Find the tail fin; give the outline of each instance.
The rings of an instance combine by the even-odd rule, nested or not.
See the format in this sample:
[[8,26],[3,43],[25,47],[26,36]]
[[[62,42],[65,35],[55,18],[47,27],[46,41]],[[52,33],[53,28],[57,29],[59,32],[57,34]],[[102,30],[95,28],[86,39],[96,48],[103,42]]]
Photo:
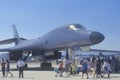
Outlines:
[[14,24],[12,25],[14,34],[14,38],[4,40],[0,41],[0,45],[7,44],[9,44],[15,42],[15,46],[16,45],[22,41],[27,39],[23,38],[20,38],[17,31],[16,26]]
[[14,38],[16,38],[17,39],[15,43],[17,45],[21,40],[19,36],[15,25],[13,23],[12,27],[13,27]]

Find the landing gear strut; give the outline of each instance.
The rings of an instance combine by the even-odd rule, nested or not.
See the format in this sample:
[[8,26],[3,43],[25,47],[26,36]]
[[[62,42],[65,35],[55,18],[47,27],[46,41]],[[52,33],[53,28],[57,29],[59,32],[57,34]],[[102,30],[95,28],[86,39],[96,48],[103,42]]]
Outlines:
[[28,54],[23,58],[23,60],[27,60],[27,59],[29,56],[31,52],[26,53]]
[[75,63],[74,55],[73,54],[73,50],[71,48],[67,48],[66,53],[66,59],[68,59],[72,62],[70,63]]

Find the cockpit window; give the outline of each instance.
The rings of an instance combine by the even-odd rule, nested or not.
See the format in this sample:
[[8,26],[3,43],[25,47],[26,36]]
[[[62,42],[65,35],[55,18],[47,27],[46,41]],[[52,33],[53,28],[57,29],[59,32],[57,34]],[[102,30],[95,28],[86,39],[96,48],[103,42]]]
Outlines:
[[71,24],[68,26],[70,30],[76,30],[85,29],[82,25],[78,24]]

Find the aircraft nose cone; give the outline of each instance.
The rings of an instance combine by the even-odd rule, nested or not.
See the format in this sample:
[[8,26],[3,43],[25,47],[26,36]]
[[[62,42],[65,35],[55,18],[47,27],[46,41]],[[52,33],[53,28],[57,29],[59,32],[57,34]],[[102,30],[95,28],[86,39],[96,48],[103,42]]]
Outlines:
[[92,32],[89,38],[90,38],[90,40],[92,44],[96,44],[102,42],[104,39],[105,38],[104,35],[98,32]]

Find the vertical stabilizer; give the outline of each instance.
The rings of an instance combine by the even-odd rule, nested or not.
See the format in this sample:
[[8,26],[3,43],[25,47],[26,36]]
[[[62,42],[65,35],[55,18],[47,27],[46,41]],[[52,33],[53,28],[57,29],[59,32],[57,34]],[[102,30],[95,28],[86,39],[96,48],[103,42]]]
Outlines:
[[12,27],[13,27],[14,38],[18,39],[17,40],[15,43],[16,45],[20,42],[20,38],[17,31],[16,27],[13,23]]

